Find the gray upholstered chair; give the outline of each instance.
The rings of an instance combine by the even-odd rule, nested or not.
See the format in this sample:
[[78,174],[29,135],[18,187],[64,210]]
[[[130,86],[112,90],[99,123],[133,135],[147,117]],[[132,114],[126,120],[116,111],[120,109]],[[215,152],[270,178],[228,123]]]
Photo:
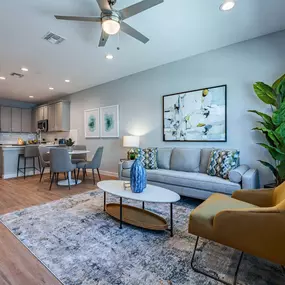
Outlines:
[[[76,164],[80,162],[86,162],[87,160],[87,154],[73,154],[72,156],[72,160],[71,160],[73,164]],[[85,145],[74,145],[73,148],[73,150],[85,150],[87,149]]]
[[[26,177],[26,169],[33,169],[33,173],[35,174],[35,170],[37,170],[41,172],[41,170],[35,167],[35,158],[39,158],[38,159],[39,168],[40,168],[39,150],[37,145],[26,145],[24,149],[24,153],[18,155],[17,178],[20,170],[24,175],[24,180]],[[26,166],[27,159],[32,159],[33,163],[33,166]],[[24,167],[20,167],[20,161],[22,157],[24,160]]]
[[[50,182],[50,187],[49,189],[51,190],[52,185],[55,178],[56,178],[58,182],[58,175],[59,173],[74,172],[74,176],[76,184],[77,184],[76,171],[75,173],[76,165],[71,163],[71,160],[67,149],[63,148],[52,148],[54,149],[50,149],[50,170],[52,174],[51,183]],[[70,190],[70,183],[69,174],[68,176],[68,184]]]
[[46,167],[50,167],[50,161],[49,148],[48,148],[44,146],[39,146],[39,157],[41,166],[41,170],[40,181],[41,182],[44,171]]
[[101,178],[99,170],[101,163],[103,151],[103,147],[99,147],[93,157],[92,161],[82,162],[77,163],[78,172],[77,174],[77,178],[79,177],[80,169],[84,170],[83,171],[83,181],[85,178],[87,169],[92,169],[93,179],[93,183],[95,186],[95,175],[94,171],[96,168],[98,175],[100,181],[101,179]]

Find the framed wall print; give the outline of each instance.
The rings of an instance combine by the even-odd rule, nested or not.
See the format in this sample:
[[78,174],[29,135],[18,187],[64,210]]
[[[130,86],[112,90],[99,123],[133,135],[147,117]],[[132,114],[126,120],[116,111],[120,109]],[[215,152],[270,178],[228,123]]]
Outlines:
[[219,86],[211,87],[167,95],[163,96],[163,141],[209,142],[226,142],[227,138],[227,121],[226,117],[227,105],[227,85],[221,85]]
[[85,134],[85,138],[99,138],[100,136],[100,123],[99,108],[95,108],[93,109],[85,110],[84,113],[84,124]]
[[101,107],[100,109],[101,127],[101,137],[104,138],[115,138],[119,137],[119,105],[114,105],[112,106]]

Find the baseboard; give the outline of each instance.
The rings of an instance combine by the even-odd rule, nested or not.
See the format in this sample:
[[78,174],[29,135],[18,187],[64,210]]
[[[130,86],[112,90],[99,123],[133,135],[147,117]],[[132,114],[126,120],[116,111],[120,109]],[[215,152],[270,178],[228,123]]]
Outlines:
[[[100,174],[104,175],[118,178],[118,173],[112,172],[101,170],[100,169]],[[90,172],[91,174],[92,171],[93,170],[89,169],[87,170],[88,174]]]
[[[104,171],[105,170],[100,170],[100,174],[112,177],[114,177],[118,178],[118,174],[114,172]],[[11,174],[6,174],[2,175],[2,179],[8,179],[15,178],[17,177],[17,173],[9,173]],[[26,174],[26,176],[30,176],[33,175],[33,172],[27,171]],[[49,168],[46,168],[44,172],[45,173],[49,173]],[[19,177],[23,177],[24,176],[20,171],[19,173]],[[37,170],[36,173],[36,175],[38,175],[40,174]],[[87,172],[92,172],[91,168],[90,170],[87,170]]]

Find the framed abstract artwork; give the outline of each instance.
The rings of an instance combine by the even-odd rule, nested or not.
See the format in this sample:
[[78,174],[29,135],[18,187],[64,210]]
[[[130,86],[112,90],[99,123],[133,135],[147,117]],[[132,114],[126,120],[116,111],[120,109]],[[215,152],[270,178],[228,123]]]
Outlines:
[[119,105],[114,105],[112,106],[101,107],[100,109],[101,127],[101,137],[104,138],[115,138],[119,137]]
[[84,124],[85,134],[85,138],[99,138],[100,136],[100,123],[99,108],[94,108],[96,109],[92,109],[86,110],[84,112]]
[[177,93],[163,96],[163,141],[169,141],[208,142],[226,142],[227,138],[227,85],[220,85],[201,89]]

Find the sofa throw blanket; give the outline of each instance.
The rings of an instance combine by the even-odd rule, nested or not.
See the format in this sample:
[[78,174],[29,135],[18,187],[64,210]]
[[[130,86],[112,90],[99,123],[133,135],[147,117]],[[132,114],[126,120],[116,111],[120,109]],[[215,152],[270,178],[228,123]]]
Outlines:
[[207,174],[211,176],[216,176],[220,177],[224,179],[228,179],[229,177],[229,172],[239,166],[239,158],[240,152],[237,150],[212,150],[210,155],[209,160],[207,171]]

